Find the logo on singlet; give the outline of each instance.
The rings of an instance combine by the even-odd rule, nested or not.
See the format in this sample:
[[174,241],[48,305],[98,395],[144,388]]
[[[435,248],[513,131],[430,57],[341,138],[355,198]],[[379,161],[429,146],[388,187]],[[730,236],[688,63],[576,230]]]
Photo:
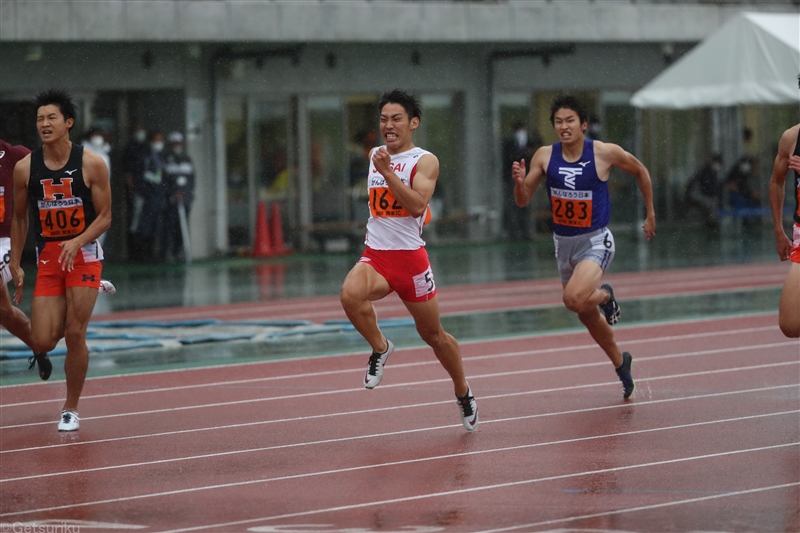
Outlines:
[[74,198],[72,191],[72,178],[61,178],[60,183],[58,184],[54,184],[54,180],[50,179],[41,181],[44,196],[44,200],[56,200],[61,199]]
[[588,161],[584,162],[578,162],[578,164],[582,166],[584,169],[589,163],[590,165],[591,161]]
[[0,151],[0,158],[1,160],[4,156],[6,152],[4,151]]
[[564,176],[564,184],[568,187],[572,189],[576,189],[576,177],[582,175],[582,168],[563,167],[559,169],[559,174]]

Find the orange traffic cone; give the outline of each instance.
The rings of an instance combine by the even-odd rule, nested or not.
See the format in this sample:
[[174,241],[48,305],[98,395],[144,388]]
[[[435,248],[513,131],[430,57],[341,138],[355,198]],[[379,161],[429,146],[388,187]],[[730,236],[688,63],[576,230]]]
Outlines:
[[267,221],[266,206],[265,202],[259,202],[258,207],[256,223],[256,230],[254,246],[251,254],[256,257],[268,257],[274,255],[269,240],[269,233]]
[[273,255],[285,255],[291,253],[286,247],[285,245],[280,212],[280,207],[277,202],[273,202],[271,206],[271,230],[270,239],[272,247],[272,251]]

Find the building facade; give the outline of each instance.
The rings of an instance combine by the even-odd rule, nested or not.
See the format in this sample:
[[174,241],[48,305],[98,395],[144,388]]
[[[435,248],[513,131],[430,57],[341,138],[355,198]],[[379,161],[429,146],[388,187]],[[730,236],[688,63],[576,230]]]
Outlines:
[[[381,93],[394,87],[412,91],[421,98],[424,116],[414,142],[438,155],[442,171],[432,205],[436,218],[427,240],[482,240],[502,237],[503,181],[501,144],[517,121],[525,122],[530,138],[554,142],[549,122],[549,101],[561,91],[583,96],[604,138],[646,157],[648,143],[664,143],[663,134],[688,143],[682,129],[693,132],[691,149],[678,149],[653,177],[661,207],[677,210],[674,196],[683,177],[712,148],[701,130],[708,121],[701,111],[669,115],[669,123],[654,112],[644,117],[629,105],[630,96],[680,56],[741,10],[797,11],[796,2],[504,1],[483,2],[342,0],[240,2],[235,0],[64,0],[57,2],[0,1],[0,112],[5,118],[0,135],[33,148],[37,143],[31,97],[51,85],[65,88],[76,98],[80,111],[75,140],[89,126],[102,127],[111,141],[115,224],[109,239],[109,257],[124,259],[128,200],[118,161],[135,121],[152,129],[185,131],[188,151],[197,166],[195,203],[191,213],[192,255],[200,258],[252,248],[259,202],[279,204],[286,241],[294,248],[332,250],[360,237],[366,217],[365,152],[380,142],[376,104]],[[631,178],[615,186],[615,224],[633,226],[637,216],[635,186]],[[779,111],[772,130],[783,126],[791,111]],[[642,139],[636,122],[648,124]],[[545,206],[534,206],[534,219]]]

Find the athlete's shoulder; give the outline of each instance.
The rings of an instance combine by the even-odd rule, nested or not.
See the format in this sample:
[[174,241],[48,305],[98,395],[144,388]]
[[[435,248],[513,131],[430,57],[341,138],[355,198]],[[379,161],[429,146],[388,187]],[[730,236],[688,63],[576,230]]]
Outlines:
[[428,161],[434,161],[438,163],[438,157],[434,154],[431,152],[424,150],[420,149],[420,152],[418,158],[421,161],[425,160]]
[[15,177],[18,176],[22,179],[28,179],[30,175],[31,163],[31,153],[29,152],[17,161],[14,167],[14,173]]
[[98,179],[102,179],[104,177],[108,180],[108,169],[105,162],[102,157],[88,150],[84,149],[82,159],[82,166],[84,181],[88,184]]
[[423,150],[418,159],[415,165],[417,169],[417,174],[421,173],[437,179],[439,170],[439,160],[434,154]]
[[798,139],[798,135],[800,135],[800,124],[796,124],[796,125],[784,131],[782,135],[781,140],[782,141],[786,140],[787,142],[796,143]]
[[537,149],[532,158],[531,163],[531,168],[535,165],[539,165],[546,170],[547,166],[548,166],[553,153],[553,145],[544,145]]
[[628,156],[628,152],[624,148],[617,144],[607,142],[603,142],[598,140],[594,140],[593,143],[594,154],[595,158],[612,163],[626,158]]

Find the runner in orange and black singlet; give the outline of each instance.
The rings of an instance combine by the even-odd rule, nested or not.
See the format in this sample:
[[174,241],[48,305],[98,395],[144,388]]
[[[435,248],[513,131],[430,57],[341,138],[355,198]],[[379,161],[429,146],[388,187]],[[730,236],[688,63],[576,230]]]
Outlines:
[[58,170],[51,170],[45,165],[42,148],[31,152],[31,167],[28,198],[34,214],[37,243],[37,259],[38,271],[34,296],[56,296],[64,294],[66,287],[81,286],[99,288],[102,269],[103,251],[96,239],[83,247],[75,259],[73,271],[63,270],[58,260],[61,252],[59,243],[73,238],[81,234],[89,227],[96,217],[90,189],[86,186],[83,176],[83,149],[81,145],[73,144],[67,164]]
[[[790,261],[790,266],[782,289],[779,305],[779,326],[784,335],[791,338],[800,338],[800,123],[784,131],[779,142],[770,182],[770,204],[776,241],[776,250],[781,261]],[[787,236],[784,226],[784,209],[786,177],[792,170],[794,177],[793,187],[794,205],[792,229]]]

